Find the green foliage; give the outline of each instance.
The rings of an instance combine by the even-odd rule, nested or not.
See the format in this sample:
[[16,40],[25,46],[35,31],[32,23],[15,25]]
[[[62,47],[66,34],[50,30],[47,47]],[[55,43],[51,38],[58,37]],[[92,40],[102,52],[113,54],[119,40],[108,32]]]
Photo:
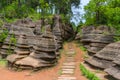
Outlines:
[[[116,29],[116,34],[120,34],[120,0],[90,0],[90,2],[84,7],[85,11],[85,13],[83,17],[86,21],[85,20],[85,25],[99,25],[103,24],[114,28]],[[116,38],[114,39],[118,41],[120,39]]]
[[115,42],[120,41],[120,36],[114,36],[114,40]]
[[18,19],[14,18],[10,19],[11,18],[4,18],[5,22],[10,23],[12,23],[16,21]]
[[1,11],[0,12],[0,16],[2,13],[2,17],[7,18],[5,19],[9,22],[12,22],[8,20],[10,19],[19,18],[24,18],[29,16],[33,18],[34,16],[36,19],[40,19],[40,17],[44,18],[49,15],[58,14],[62,14],[66,17],[67,16],[72,17],[72,11],[71,7],[74,6],[77,8],[78,6],[79,8],[80,0],[60,0],[62,1],[54,0],[3,0],[5,1],[0,1],[0,7]]
[[85,76],[90,80],[100,80],[96,75],[88,70],[81,64],[80,65],[80,70],[81,70],[83,75]]
[[114,36],[114,40],[115,42],[120,41],[120,24],[119,23],[115,24],[110,24],[112,23],[108,24],[109,26],[115,28],[115,34],[117,35]]
[[104,10],[105,6],[104,8],[105,2],[107,0],[90,0],[90,2],[88,3],[89,4],[84,7],[85,11],[85,13],[83,17],[86,21],[86,25],[100,24],[105,24],[106,22],[105,23],[106,19],[104,16],[104,12],[105,8]]
[[80,46],[80,49],[83,51],[87,51],[87,50],[84,46]]
[[5,67],[7,64],[7,60],[1,59],[0,60],[0,66]]
[[28,7],[27,5],[23,4],[21,7],[16,9],[17,17],[20,18],[28,17],[28,15],[35,13],[35,10],[33,9]]
[[34,14],[31,14],[27,17],[29,17],[34,21],[39,20],[42,16],[43,15],[36,13],[32,13]]
[[17,15],[15,8],[16,7],[16,3],[12,3],[11,5],[5,7],[5,9],[3,9],[3,14],[5,11],[5,17],[12,18],[16,17]]
[[4,42],[4,41],[7,37],[8,36],[8,32],[5,28],[4,30],[1,30],[0,38],[0,42]]
[[9,48],[7,52],[8,54],[12,54],[13,52],[11,50],[11,46],[14,45],[15,46],[17,42],[17,39],[16,39],[14,34],[12,34],[10,38],[9,44]]
[[58,73],[58,75],[61,75],[62,74],[62,70],[59,70]]
[[20,6],[20,7],[19,9],[18,2],[13,2],[13,3],[7,6],[4,7],[6,8],[3,8],[1,13],[6,15],[5,16],[5,17],[10,19],[15,18],[19,18],[26,17],[30,14],[34,12],[34,10],[33,9],[28,7],[28,6],[24,4]]
[[11,34],[10,43],[11,44],[12,44],[16,45],[17,39],[16,40],[14,33],[12,36]]
[[1,28],[4,22],[1,20],[0,21],[0,26]]
[[118,7],[119,3],[118,1],[120,1],[120,0],[110,0],[111,1],[107,0],[90,0],[90,1],[86,7],[85,5],[85,9],[84,7],[86,14],[85,12],[84,19],[86,20],[86,24],[88,25],[95,24],[118,24],[120,19],[119,15],[120,15],[119,11],[120,13],[120,7],[119,5]]

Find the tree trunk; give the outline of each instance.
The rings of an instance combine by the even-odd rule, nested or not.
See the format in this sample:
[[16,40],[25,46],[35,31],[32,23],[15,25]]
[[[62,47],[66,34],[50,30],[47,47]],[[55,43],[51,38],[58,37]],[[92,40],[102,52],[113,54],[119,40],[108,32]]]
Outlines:
[[96,24],[99,24],[100,20],[100,13],[99,9],[100,5],[100,2],[97,2],[96,5],[97,8],[96,13],[96,22],[95,20]]

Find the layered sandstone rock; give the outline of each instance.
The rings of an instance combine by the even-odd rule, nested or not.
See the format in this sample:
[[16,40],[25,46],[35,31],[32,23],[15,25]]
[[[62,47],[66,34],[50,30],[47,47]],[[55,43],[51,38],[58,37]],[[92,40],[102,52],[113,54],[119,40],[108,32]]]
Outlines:
[[0,54],[2,58],[6,58],[9,54],[12,54],[15,48],[15,41],[12,40],[13,36],[14,35],[9,35],[2,44],[0,51]]
[[[56,30],[60,30],[57,32],[61,32],[61,34],[59,35],[61,35],[63,40],[68,40],[73,37],[75,33],[73,29],[71,24],[63,22],[63,20],[62,20],[60,15],[56,15],[53,17],[53,21],[54,25],[53,23],[53,29],[54,27],[58,29]],[[54,32],[55,34],[57,33],[55,32]]]
[[94,66],[99,68],[104,69],[111,67],[115,65],[114,61],[113,63],[114,59],[116,62],[118,58],[117,57],[119,56],[120,52],[119,47],[120,49],[120,42],[115,42],[117,43],[112,43],[106,46],[105,48],[98,52],[92,57],[87,59],[86,62]]
[[120,42],[114,42],[116,43],[112,43],[106,46],[105,48],[98,52],[92,57],[87,59],[86,62],[92,65],[92,66],[96,66],[95,67],[103,69],[104,71],[108,73],[108,75],[110,75],[115,78],[117,79],[115,80],[120,80],[120,75],[119,77],[120,73]]
[[110,43],[114,42],[114,38],[113,34],[114,34],[111,28],[110,28],[106,26],[97,26],[99,27],[89,26],[91,27],[86,27],[82,29],[82,34],[81,41],[87,49],[89,54],[92,55],[96,54],[96,53],[102,49],[107,45]]
[[21,35],[18,40],[16,46],[15,50],[14,51],[15,54],[12,54],[7,57],[8,63],[9,61],[9,66],[14,67],[19,65],[15,65],[17,64],[15,63],[21,59],[25,58],[26,57],[30,54],[30,46],[29,46],[25,35]]
[[[19,68],[26,69],[30,69],[34,68],[35,69],[39,69],[43,67],[46,67],[55,65],[57,62],[57,57],[61,56],[60,55],[59,50],[60,49],[62,48],[63,40],[67,39],[67,40],[71,38],[73,36],[74,32],[71,26],[66,24],[65,23],[63,27],[63,23],[62,20],[61,20],[59,15],[57,15],[56,17],[55,15],[53,22],[53,26],[48,19],[42,19],[36,22],[34,22],[30,19],[29,18],[25,19],[19,20],[16,22],[12,24],[8,25],[4,25],[7,30],[8,28],[9,34],[10,35],[15,35],[15,40],[16,38],[17,42],[16,46],[13,46],[12,51],[13,51],[12,54],[7,57],[8,63],[9,61],[9,66]],[[7,45],[5,42],[2,46],[6,45],[7,47],[3,50],[8,49],[8,46],[9,45],[11,44],[8,41]],[[10,40],[8,35],[7,40]],[[4,53],[6,53],[5,51]]]
[[17,67],[17,68],[28,69],[39,69],[43,67],[46,67],[55,65],[57,61],[56,55],[55,51],[56,53],[56,45],[55,36],[52,34],[51,27],[49,24],[47,26],[46,24],[45,31],[40,37],[41,38],[33,38],[36,39],[40,39],[36,41],[35,44],[32,45],[33,47],[32,51],[30,48],[29,41],[28,42],[29,38],[28,40],[26,35],[25,39],[24,37],[20,37],[18,40],[17,45],[15,50],[14,50],[16,54],[13,54],[7,57],[7,60],[10,62],[8,63],[14,67],[18,66]]

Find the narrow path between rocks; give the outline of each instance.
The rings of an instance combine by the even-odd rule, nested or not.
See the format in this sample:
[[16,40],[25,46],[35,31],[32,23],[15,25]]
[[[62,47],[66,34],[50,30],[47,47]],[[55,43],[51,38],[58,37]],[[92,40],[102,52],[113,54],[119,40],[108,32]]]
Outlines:
[[57,80],[88,80],[84,77],[83,77],[81,73],[79,67],[81,61],[82,63],[83,59],[83,53],[77,45],[78,44],[73,43],[75,42],[69,42],[71,43],[66,43],[64,47],[64,52],[65,58],[64,62],[63,62],[60,70],[61,72],[60,76],[58,76]]
[[56,64],[58,65],[50,68],[45,69],[35,72],[31,72],[30,70],[28,71],[16,71],[8,70],[8,69],[4,67],[0,67],[0,80],[88,80],[83,76],[82,75],[79,68],[80,62],[84,61],[83,60],[83,53],[77,45],[73,42],[68,42],[70,43],[65,43],[64,48],[61,52],[61,57],[58,64]]

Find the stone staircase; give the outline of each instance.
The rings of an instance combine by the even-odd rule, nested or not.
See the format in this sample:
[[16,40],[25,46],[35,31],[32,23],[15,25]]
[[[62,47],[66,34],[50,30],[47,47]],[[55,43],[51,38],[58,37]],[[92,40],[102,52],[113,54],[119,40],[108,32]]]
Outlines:
[[74,77],[75,67],[76,69],[75,58],[74,57],[75,53],[74,48],[73,50],[70,46],[69,51],[67,51],[66,56],[65,62],[64,60],[62,67],[61,68],[61,74],[58,78],[57,80],[77,80],[75,76]]

